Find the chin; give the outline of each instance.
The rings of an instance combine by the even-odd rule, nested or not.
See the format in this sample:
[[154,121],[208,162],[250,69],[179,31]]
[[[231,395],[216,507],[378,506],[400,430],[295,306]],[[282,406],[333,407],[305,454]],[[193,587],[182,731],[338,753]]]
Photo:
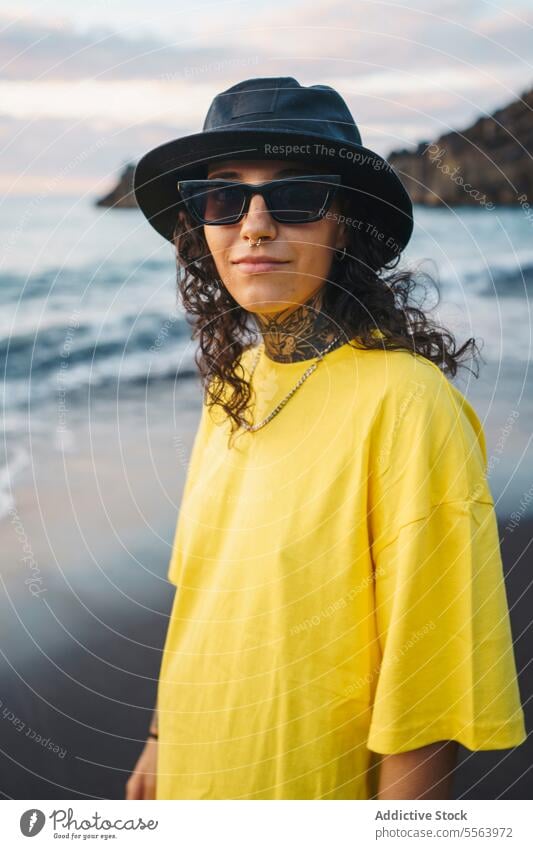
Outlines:
[[280,286],[265,286],[264,282],[256,280],[250,280],[247,285],[234,287],[231,294],[243,309],[252,312],[270,313],[274,314],[292,308],[305,301],[305,297],[299,297],[293,292],[287,291],[287,280],[285,279]]
[[275,297],[269,298],[266,296],[257,294],[257,297],[251,297],[249,292],[248,297],[243,297],[242,299],[238,299],[241,307],[251,312],[259,312],[265,314],[275,314],[296,306],[299,302],[295,302],[288,297],[284,300],[280,300]]

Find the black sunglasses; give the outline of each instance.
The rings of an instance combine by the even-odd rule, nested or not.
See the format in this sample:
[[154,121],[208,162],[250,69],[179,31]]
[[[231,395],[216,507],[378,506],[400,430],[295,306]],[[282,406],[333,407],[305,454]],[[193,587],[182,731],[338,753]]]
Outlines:
[[198,223],[206,225],[225,225],[238,223],[248,210],[251,197],[256,194],[261,194],[273,219],[281,223],[297,224],[313,222],[321,218],[330,206],[341,181],[341,176],[320,174],[298,176],[274,180],[257,184],[249,184],[221,179],[182,180],[176,184],[188,211]]

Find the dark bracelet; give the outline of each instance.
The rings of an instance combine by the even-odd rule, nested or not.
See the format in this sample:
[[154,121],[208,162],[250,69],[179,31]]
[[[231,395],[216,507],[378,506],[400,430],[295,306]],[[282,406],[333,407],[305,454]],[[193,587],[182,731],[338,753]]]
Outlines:
[[148,735],[148,738],[158,739],[158,734],[151,731],[149,731],[147,737]]

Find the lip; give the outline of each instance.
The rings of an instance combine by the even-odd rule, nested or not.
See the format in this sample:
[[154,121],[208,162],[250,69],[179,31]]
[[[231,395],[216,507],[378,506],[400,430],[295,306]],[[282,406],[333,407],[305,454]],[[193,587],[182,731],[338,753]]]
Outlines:
[[272,271],[277,269],[281,265],[288,264],[289,261],[278,260],[269,256],[244,258],[234,261],[241,271],[249,273]]
[[263,261],[254,261],[252,262],[242,261],[237,263],[237,267],[244,272],[249,273],[253,273],[273,271],[277,270],[281,266],[288,263]]

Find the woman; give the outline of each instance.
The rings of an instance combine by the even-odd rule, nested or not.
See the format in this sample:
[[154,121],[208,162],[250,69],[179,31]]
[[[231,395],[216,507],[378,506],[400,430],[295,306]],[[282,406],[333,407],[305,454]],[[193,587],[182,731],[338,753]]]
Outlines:
[[487,458],[483,429],[473,408],[449,381],[468,352],[475,353],[474,339],[456,351],[454,339],[409,301],[413,275],[393,271],[412,231],[412,205],[398,177],[381,157],[363,147],[355,122],[342,98],[328,86],[301,87],[293,78],[245,80],[214,99],[202,133],[171,142],[145,155],[136,169],[135,190],[139,205],[151,224],[174,245],[181,265],[179,292],[199,343],[197,361],[205,389],[201,419],[189,466],[167,577],[177,586],[161,667],[157,703],[148,741],[127,785],[127,798],[188,799],[449,799],[458,743],[472,750],[509,748],[525,740],[492,497],[485,476]]

